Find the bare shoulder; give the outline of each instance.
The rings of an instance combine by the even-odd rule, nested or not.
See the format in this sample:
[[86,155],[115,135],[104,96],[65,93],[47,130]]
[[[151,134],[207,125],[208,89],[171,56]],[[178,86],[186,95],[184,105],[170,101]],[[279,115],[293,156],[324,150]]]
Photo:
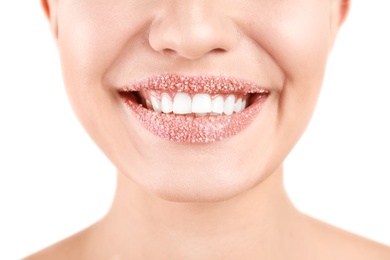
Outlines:
[[76,256],[79,256],[81,252],[84,242],[88,232],[87,230],[78,233],[68,238],[46,248],[23,259],[24,260],[45,260],[54,259],[58,260],[73,259],[80,259]]
[[365,260],[369,259],[382,260],[390,260],[390,247],[385,245],[368,239],[354,234],[331,225],[316,219],[307,216],[308,229],[314,234],[314,238],[313,245],[316,251],[322,254],[317,259],[331,259],[336,260],[341,259],[345,260],[349,259],[358,260]]

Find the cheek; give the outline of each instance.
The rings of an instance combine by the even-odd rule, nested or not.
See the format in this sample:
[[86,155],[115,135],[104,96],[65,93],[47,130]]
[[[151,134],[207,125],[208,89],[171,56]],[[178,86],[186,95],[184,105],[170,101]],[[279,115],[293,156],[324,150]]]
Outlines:
[[283,28],[286,46],[278,46],[285,55],[282,61],[286,75],[286,80],[282,92],[280,93],[279,112],[280,124],[280,130],[283,135],[289,137],[285,140],[291,141],[288,145],[292,148],[295,144],[297,139],[302,135],[310,120],[314,111],[320,92],[323,80],[331,42],[329,22],[328,17],[320,17],[328,14],[327,12],[307,13],[307,21],[297,21],[284,25]]
[[280,24],[280,34],[276,36],[281,38],[277,42],[283,44],[275,45],[275,58],[278,59],[283,71],[285,72],[285,80],[283,88],[280,94],[280,98],[279,117],[283,119],[285,127],[280,129],[289,129],[289,134],[297,135],[301,135],[312,115],[320,92],[323,80],[331,42],[329,20],[327,16],[328,13],[320,10],[317,12],[303,12],[305,15],[304,19],[296,16],[287,23]]
[[325,1],[306,1],[305,4],[294,6],[291,3],[278,10],[278,16],[274,17],[271,23],[267,23],[267,26],[262,26],[254,36],[262,47],[263,46],[269,54],[275,61],[284,73],[285,81],[283,87],[280,92],[279,110],[279,117],[292,116],[295,120],[298,114],[304,123],[309,119],[314,108],[322,84],[328,56],[332,41],[330,26],[330,15],[329,4]]
[[332,42],[329,5],[327,1],[297,1],[302,3],[294,5],[293,1],[286,1],[273,9],[267,10],[268,15],[250,23],[256,26],[247,32],[251,38],[255,40],[258,46],[265,50],[283,72],[284,76],[283,84],[276,94],[277,98],[277,112],[274,136],[274,156],[282,159],[293,147],[306,128],[313,112],[321,88],[329,52]]
[[[59,36],[58,43],[63,67],[64,77],[66,81],[70,81],[67,86],[71,87],[80,81],[84,87],[93,86],[97,80],[102,85],[102,80],[110,67],[117,58],[124,52],[132,51],[131,45],[128,44],[130,40],[142,32],[150,22],[153,16],[151,11],[140,10],[134,11],[136,1],[130,1],[118,0],[115,4],[109,5],[106,1],[86,0],[82,1],[72,0],[60,2],[58,18],[59,29]],[[150,18],[146,17],[145,13],[149,14]]]
[[302,81],[300,80],[317,82],[322,79],[331,43],[330,26],[330,12],[328,4],[324,1],[319,2],[320,1],[305,1],[309,3],[296,7],[288,5],[278,10],[278,16],[272,18],[268,18],[270,22],[259,30],[261,35],[256,34],[256,38],[259,42],[269,53],[284,72],[287,80],[291,82]]
[[[137,1],[121,1],[127,5],[120,4],[120,1],[110,6],[104,1],[88,0],[81,1],[73,0],[59,2],[58,15],[59,32],[58,43],[62,64],[63,76],[66,88],[72,106],[81,122],[88,129],[100,129],[97,125],[93,126],[92,118],[96,119],[95,124],[103,124],[104,116],[108,112],[100,108],[104,107],[108,108],[114,104],[115,93],[109,87],[104,85],[103,79],[117,57],[120,57],[122,52],[127,49],[129,39],[138,34],[148,21],[145,17],[141,18],[142,10],[134,14],[130,13],[133,8],[132,3]],[[110,11],[106,10],[111,7]],[[111,96],[111,100],[107,98]]]

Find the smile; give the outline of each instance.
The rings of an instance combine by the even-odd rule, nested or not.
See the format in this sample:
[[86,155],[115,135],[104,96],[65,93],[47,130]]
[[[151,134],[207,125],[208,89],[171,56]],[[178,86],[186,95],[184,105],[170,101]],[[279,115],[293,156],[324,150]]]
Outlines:
[[249,101],[250,95],[220,94],[211,95],[204,93],[192,94],[180,92],[172,92],[152,91],[144,90],[139,92],[139,97],[143,106],[158,113],[171,113],[179,115],[195,116],[218,115],[231,115],[240,112],[246,108],[246,105]]
[[218,141],[235,135],[249,126],[260,111],[270,93],[269,91],[253,83],[229,77],[199,76],[182,76],[174,74],[164,74],[131,84],[119,90],[120,97],[126,106],[144,127],[158,137],[178,142],[197,143],[206,143]]

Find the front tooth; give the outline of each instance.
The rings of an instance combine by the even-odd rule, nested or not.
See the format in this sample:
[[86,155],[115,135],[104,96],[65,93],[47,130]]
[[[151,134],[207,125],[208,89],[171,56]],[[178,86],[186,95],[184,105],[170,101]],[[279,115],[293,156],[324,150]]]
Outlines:
[[235,96],[232,94],[228,96],[224,103],[224,113],[227,115],[231,115],[233,113],[235,100]]
[[224,110],[224,101],[222,96],[218,95],[218,96],[214,98],[211,104],[211,111],[214,113],[218,114],[222,114]]
[[191,109],[191,97],[186,93],[177,93],[174,98],[173,105],[173,112],[176,114],[188,114],[192,112]]
[[152,106],[154,111],[160,113],[162,112],[161,105],[160,101],[155,97],[153,96],[151,96],[151,100]]
[[193,97],[192,106],[192,112],[195,113],[210,113],[212,105],[211,104],[211,99],[210,95],[206,94],[197,94]]
[[242,110],[242,100],[240,97],[235,104],[234,107],[234,112],[238,113],[239,112]]
[[167,113],[171,113],[173,110],[173,106],[172,101],[169,95],[165,93],[163,93],[161,99],[161,108],[162,112]]

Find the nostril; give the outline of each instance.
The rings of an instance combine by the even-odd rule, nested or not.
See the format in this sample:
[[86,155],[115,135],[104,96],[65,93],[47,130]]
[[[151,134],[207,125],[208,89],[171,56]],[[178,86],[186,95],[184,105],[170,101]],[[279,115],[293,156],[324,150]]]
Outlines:
[[166,55],[170,56],[175,54],[177,52],[172,49],[163,49],[162,52],[165,56]]
[[214,49],[211,51],[217,54],[226,52],[226,50],[222,48],[217,48],[215,49]]

